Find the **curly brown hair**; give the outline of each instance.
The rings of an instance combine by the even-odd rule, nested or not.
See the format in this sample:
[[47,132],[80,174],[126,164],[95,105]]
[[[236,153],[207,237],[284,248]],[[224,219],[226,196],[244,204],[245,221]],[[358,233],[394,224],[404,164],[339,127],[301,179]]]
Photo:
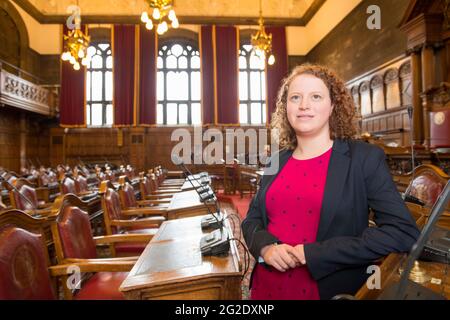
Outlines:
[[288,120],[287,115],[287,95],[289,87],[294,78],[302,74],[307,74],[312,75],[322,80],[328,88],[330,95],[331,103],[334,107],[329,121],[330,129],[330,139],[348,139],[353,137],[356,133],[353,121],[355,110],[354,102],[349,91],[342,80],[337,76],[335,72],[324,66],[320,65],[307,63],[295,67],[289,75],[283,79],[282,84],[278,92],[275,111],[272,115],[271,128],[279,130],[279,143],[281,149],[295,149],[297,145],[297,141],[295,132]]

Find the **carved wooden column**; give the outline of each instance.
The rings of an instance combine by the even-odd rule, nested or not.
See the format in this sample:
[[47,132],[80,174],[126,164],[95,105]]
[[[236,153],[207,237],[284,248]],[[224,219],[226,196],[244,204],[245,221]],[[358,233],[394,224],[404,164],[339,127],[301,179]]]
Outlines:
[[421,52],[422,82],[422,86],[423,92],[435,86],[435,69],[434,50],[433,46],[429,44],[424,44]]
[[27,148],[27,119],[25,113],[22,112],[20,116],[20,126],[19,131],[20,129],[19,137],[20,149],[19,147],[20,153],[20,166],[19,170],[26,167],[27,165],[27,156],[26,152]]
[[421,66],[420,51],[414,50],[410,50],[411,62],[412,86],[412,96],[413,116],[412,123],[413,127],[411,129],[413,133],[413,145],[421,145],[423,138],[423,110],[420,95],[422,91],[422,75]]

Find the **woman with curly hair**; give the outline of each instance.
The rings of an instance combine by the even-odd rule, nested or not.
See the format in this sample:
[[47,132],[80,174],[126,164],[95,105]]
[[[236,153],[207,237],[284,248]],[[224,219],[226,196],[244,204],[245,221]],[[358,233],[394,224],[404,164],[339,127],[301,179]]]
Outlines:
[[[351,139],[356,134],[353,126],[354,106],[353,101],[344,83],[334,72],[323,66],[306,64],[296,67],[282,82],[272,120],[272,130],[278,130],[280,152],[273,156],[278,157],[279,168],[276,174],[263,176],[259,190],[253,199],[242,227],[247,246],[257,262],[251,277],[251,299],[329,299],[338,294],[354,294],[364,283],[370,274],[367,268],[381,258],[392,252],[408,252],[417,239],[419,232],[392,179],[385,161],[385,154],[380,147]],[[375,227],[369,227],[369,210],[374,212]]]

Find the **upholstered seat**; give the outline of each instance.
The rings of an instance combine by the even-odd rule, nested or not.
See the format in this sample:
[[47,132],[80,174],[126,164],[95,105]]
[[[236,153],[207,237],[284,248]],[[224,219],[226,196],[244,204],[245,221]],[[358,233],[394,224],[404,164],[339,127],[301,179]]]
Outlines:
[[99,272],[90,278],[88,282],[84,284],[80,290],[74,297],[75,300],[123,300],[124,298],[122,293],[118,289],[129,273],[125,272]]
[[[130,262],[122,258],[116,258],[104,259],[98,258],[96,246],[101,243],[97,242],[103,238],[107,242],[100,242],[105,244],[114,239],[114,237],[100,237],[94,238],[91,229],[88,214],[82,210],[77,206],[71,205],[70,200],[64,201],[63,198],[61,207],[52,230],[58,262],[68,264],[75,262],[85,261],[93,263],[97,262],[124,262],[131,267],[130,263],[138,257],[131,258]],[[100,269],[93,277],[88,278],[83,284],[81,290],[74,292],[74,299],[121,299],[123,298],[118,289],[120,285],[126,277],[126,273],[109,271]],[[131,247],[138,244],[145,246],[151,238],[152,234],[143,234],[127,235],[127,243]],[[76,198],[73,194],[68,194],[68,198]],[[67,295],[69,289],[65,288]]]
[[39,235],[11,225],[0,227],[0,300],[51,300],[55,299],[55,295],[47,268],[48,264],[48,256],[46,256],[45,248]]
[[134,209],[141,208],[144,210],[149,207],[153,209],[160,208],[158,209],[163,209],[167,208],[168,202],[163,200],[164,201],[158,200],[144,200],[138,201],[136,198],[135,192],[133,187],[121,177],[119,180],[120,185],[119,192],[122,208],[126,210],[130,209]]
[[428,165],[421,165],[415,169],[414,178],[410,183],[407,190],[413,196],[419,199],[424,202],[427,206],[431,206],[434,204],[449,178],[441,169],[435,166],[426,164]]
[[30,214],[35,215],[46,215],[51,213],[50,204],[42,201],[38,201],[36,190],[32,187],[26,184],[24,184],[19,187],[20,188],[10,189],[9,193],[10,195],[10,201],[13,208],[20,210],[25,211]]
[[[67,298],[84,299],[90,300],[97,299],[123,299],[122,295],[118,289],[136,260],[92,259],[75,259],[64,265],[67,260],[60,249],[64,247],[65,251],[73,256],[79,256],[94,257],[92,246],[96,244],[92,237],[83,238],[90,232],[85,231],[87,215],[75,207],[65,209],[64,223],[60,228],[55,226],[55,231],[59,229],[66,231],[63,242],[58,239],[55,243],[59,264],[49,267],[49,259],[42,235],[45,218],[34,218],[20,210],[11,210],[0,213],[0,300],[52,300],[57,298],[57,282],[53,281],[53,277],[64,277],[60,283],[65,284],[68,275],[73,273],[68,270],[70,266],[79,267],[82,273],[98,272],[81,283],[81,288],[74,293],[65,286],[63,286]],[[72,231],[81,231],[79,238],[73,235],[69,236]],[[82,248],[76,248],[82,242]],[[95,260],[99,260],[100,263],[96,264]]]
[[[143,233],[153,235],[157,232],[157,229],[165,219],[164,215],[159,215],[160,209],[155,212],[148,209],[144,210],[137,209],[135,210],[123,210],[120,203],[119,195],[113,188],[108,188],[102,195],[102,206],[104,213],[105,228],[108,235],[121,234]],[[132,252],[136,254],[140,254],[146,246],[138,246],[133,244],[130,248],[129,243],[121,245],[116,245],[112,248],[117,256]],[[144,215],[147,217],[139,217],[139,215]]]

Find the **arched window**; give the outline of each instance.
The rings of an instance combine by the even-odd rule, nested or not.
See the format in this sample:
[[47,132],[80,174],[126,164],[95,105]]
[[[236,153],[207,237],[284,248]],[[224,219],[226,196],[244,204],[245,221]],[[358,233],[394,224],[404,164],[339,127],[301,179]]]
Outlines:
[[112,104],[113,96],[113,77],[112,73],[113,63],[112,52],[110,44],[102,42],[103,43],[92,44],[89,50],[96,50],[87,69],[86,80],[86,102],[87,126],[111,126],[113,123],[113,108]]
[[158,71],[157,76],[157,124],[172,125],[194,125],[201,124],[201,88],[200,65],[200,56],[198,48],[195,43],[187,40],[170,40],[160,44],[157,62]]
[[239,57],[239,120],[241,124],[254,125],[266,124],[266,88],[265,61],[253,53],[251,44],[244,44],[240,46]]

